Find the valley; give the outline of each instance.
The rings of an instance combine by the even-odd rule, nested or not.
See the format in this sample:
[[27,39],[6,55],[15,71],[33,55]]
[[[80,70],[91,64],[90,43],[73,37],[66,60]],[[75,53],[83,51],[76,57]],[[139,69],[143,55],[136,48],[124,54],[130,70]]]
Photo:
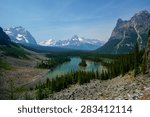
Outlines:
[[40,100],[59,100],[100,99],[111,99],[115,100],[119,99],[123,100],[150,99],[150,59],[150,45],[149,47],[150,39],[150,22],[150,13],[147,11],[143,11],[136,13],[129,21],[125,21],[118,19],[116,26],[112,32],[109,40],[103,45],[100,40],[83,38],[76,35],[70,39],[61,41],[61,40],[55,42],[54,40],[45,41],[38,44],[33,36],[24,28],[20,26],[9,28],[4,30],[0,27],[0,99],[24,100],[31,100],[35,99]]

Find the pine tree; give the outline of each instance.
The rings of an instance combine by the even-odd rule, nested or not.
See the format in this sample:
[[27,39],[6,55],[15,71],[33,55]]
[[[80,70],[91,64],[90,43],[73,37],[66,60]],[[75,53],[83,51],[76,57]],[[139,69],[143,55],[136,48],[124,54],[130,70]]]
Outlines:
[[146,57],[144,55],[143,59],[142,68],[142,73],[145,74],[146,72]]
[[134,76],[136,76],[138,74],[139,70],[138,65],[139,67],[139,48],[138,43],[136,43],[135,48],[135,54],[134,52],[135,56],[134,69]]
[[79,85],[82,85],[83,83],[83,79],[81,71],[79,71],[78,74],[78,81]]
[[148,32],[148,37],[150,37],[150,28]]
[[42,89],[40,86],[37,91],[36,98],[36,99],[40,100],[44,98],[43,96]]

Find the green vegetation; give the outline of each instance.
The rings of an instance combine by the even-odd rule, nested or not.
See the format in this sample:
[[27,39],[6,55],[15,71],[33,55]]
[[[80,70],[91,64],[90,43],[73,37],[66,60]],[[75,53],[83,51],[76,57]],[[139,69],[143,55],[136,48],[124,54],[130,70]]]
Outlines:
[[91,72],[79,71],[77,72],[72,72],[68,74],[60,76],[61,77],[57,77],[54,79],[47,79],[46,83],[39,83],[36,87],[37,91],[36,95],[36,99],[42,99],[47,97],[49,93],[50,94],[51,94],[55,92],[58,92],[69,87],[71,85],[79,83],[77,84],[81,85],[85,83],[89,83],[91,79],[96,79],[100,78],[100,74],[99,76],[98,72]]
[[[137,42],[135,46],[134,58],[135,62],[134,60],[134,76],[136,76],[139,72],[139,64],[141,64],[142,60],[140,63],[140,60],[142,56],[139,56],[139,47]],[[143,54],[142,53],[142,55],[143,55]]]
[[83,58],[79,64],[79,66],[86,67],[87,65],[85,60]]
[[[95,79],[106,80],[111,79],[115,77],[120,75],[124,75],[129,72],[129,71],[134,70],[134,75],[136,76],[143,68],[142,67],[143,55],[144,51],[139,51],[139,49],[138,45],[135,46],[135,50],[133,53],[122,55],[107,55],[109,59],[104,62],[107,68],[106,70],[102,70],[101,72],[97,70],[96,72],[92,71],[90,72],[82,71],[72,72],[61,76],[51,80],[47,79],[46,83],[40,83],[40,84],[36,86],[37,94],[37,99],[41,99],[45,98],[50,94],[55,93],[53,92],[58,92],[64,89],[69,87],[70,85],[77,84],[81,85],[85,83],[89,83],[91,81],[89,80]],[[79,64],[82,65],[82,66],[86,64],[85,59],[82,59],[81,63]],[[101,59],[98,60],[96,56],[97,61],[101,61]],[[91,57],[92,60],[94,60],[94,57]],[[83,54],[82,57],[84,58],[86,58],[86,56],[83,57]],[[104,58],[107,56],[103,57]]]
[[11,65],[10,65],[6,62],[4,60],[0,59],[0,75],[2,75],[2,71],[5,70],[11,70],[12,69]]
[[132,70],[134,70],[134,76],[135,76],[140,72],[140,68],[142,65],[144,51],[139,51],[138,47],[136,44],[135,51],[135,52],[130,54],[122,55],[120,55],[117,57],[116,58],[113,62],[109,63],[107,67],[107,71],[102,71],[102,79],[105,80],[113,78],[119,75],[124,75],[128,72]]
[[149,51],[150,47],[150,30],[149,28],[148,34],[148,38],[147,47],[145,53],[143,57],[142,70],[142,72],[143,74],[148,73],[148,68],[149,70],[148,65],[148,61],[149,55],[150,49]]
[[80,51],[77,51],[73,52],[69,52],[61,53],[49,54],[45,55],[50,58],[53,57],[60,57],[58,56],[65,57],[80,57],[81,59],[88,60],[96,62],[100,62],[103,66],[107,66],[109,63],[115,59],[116,59],[117,55],[104,54],[100,54],[95,52],[90,52]]
[[146,58],[147,57],[143,56],[143,61],[141,67],[142,74],[145,74],[147,69],[147,63],[146,65],[147,61],[146,63]]
[[1,59],[0,60],[0,70],[4,69],[5,70],[10,70],[12,68],[8,63]]
[[2,45],[4,46],[0,46],[0,50],[4,52],[4,55],[13,57],[23,59],[29,59],[27,55],[28,55],[30,54],[25,51],[23,51],[25,50],[20,47],[16,45]]
[[[141,72],[144,74],[146,70],[146,59],[147,58],[143,57],[144,51],[139,51],[139,48],[137,43],[135,46],[135,50],[133,53],[121,55],[101,55],[96,53],[90,52],[81,52],[69,53],[53,54],[45,55],[51,59],[46,60],[42,60],[37,66],[39,68],[53,69],[54,68],[62,63],[70,61],[70,57],[72,56],[76,56],[81,57],[82,61],[78,64],[81,66],[85,66],[84,67],[87,65],[85,59],[91,60],[96,62],[100,62],[103,63],[101,64],[106,66],[106,70],[99,71],[97,70],[96,72],[92,71],[89,72],[83,71],[72,72],[61,76],[57,76],[57,77],[52,79],[48,78],[47,79],[45,83],[40,83],[36,86],[35,91],[36,89],[36,99],[43,99],[48,97],[49,95],[67,88],[75,84],[83,85],[84,83],[88,83],[93,79],[106,80],[111,79],[115,77],[120,75],[124,75],[130,71],[134,71],[134,76],[135,76]],[[14,91],[15,92],[24,92],[25,99],[31,99],[30,95],[27,92],[27,90],[23,91],[23,89],[15,90],[14,89],[14,85],[11,81],[10,86],[10,99],[15,99]],[[22,53],[21,49],[17,52],[21,51],[18,55],[18,53],[13,54],[13,52],[6,52],[11,48],[7,47],[5,51],[4,51],[6,55],[9,54],[7,55],[13,56],[19,58],[26,56],[26,54]],[[0,58],[0,69],[5,67],[5,69],[9,68],[6,63],[4,63]],[[13,48],[18,48],[13,46]]]
[[53,57],[48,60],[42,60],[40,64],[39,62],[37,66],[39,68],[49,69],[52,69],[61,64],[65,62],[69,62],[71,59],[68,57]]

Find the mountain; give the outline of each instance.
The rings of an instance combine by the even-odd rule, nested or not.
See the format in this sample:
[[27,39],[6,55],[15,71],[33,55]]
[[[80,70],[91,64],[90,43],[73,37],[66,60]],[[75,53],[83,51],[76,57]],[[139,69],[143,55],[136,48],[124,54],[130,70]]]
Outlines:
[[28,44],[32,44],[30,45],[34,44],[37,44],[34,38],[30,33],[29,31],[25,30],[26,29],[20,26],[16,27],[12,27],[4,30],[6,34],[10,37],[11,41],[16,42],[14,43]]
[[8,35],[4,32],[2,28],[0,26],[0,45],[6,45],[10,43],[11,43],[11,41]]
[[51,39],[49,39],[49,40],[41,42],[40,41],[40,45],[47,46],[55,46],[56,42],[55,40]]
[[150,13],[147,11],[145,10],[135,14],[131,19],[127,21],[123,21],[122,19],[118,19],[116,26],[112,32],[111,36],[108,41],[107,43],[106,43],[101,47],[96,50],[96,51],[100,53],[111,54],[121,54],[128,53],[134,50],[134,47],[137,42],[138,42],[140,49],[142,49],[146,47],[148,32],[149,27],[150,29]]
[[66,40],[62,40],[56,41],[52,39],[49,39],[51,40],[41,42],[40,45],[47,46],[61,47],[66,48],[74,49],[79,50],[94,50],[103,45],[104,42],[101,41],[96,39],[88,39],[81,37],[77,37],[79,36],[75,35],[70,39]]
[[150,77],[150,31],[149,29],[148,36],[148,40],[147,44],[143,58],[144,58],[143,62],[143,66],[144,64],[146,68],[145,70],[145,72],[146,70]]

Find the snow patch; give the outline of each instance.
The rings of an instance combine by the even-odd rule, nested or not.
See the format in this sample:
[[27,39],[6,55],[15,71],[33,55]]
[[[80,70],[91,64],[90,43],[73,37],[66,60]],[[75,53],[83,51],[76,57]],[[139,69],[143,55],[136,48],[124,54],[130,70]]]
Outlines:
[[39,43],[40,45],[47,46],[53,46],[57,43],[52,39],[47,40],[49,41],[44,41]]
[[142,43],[142,38],[139,33],[139,32],[136,27],[136,24],[134,24],[134,28],[136,32],[138,37],[137,36],[137,41],[139,45],[139,48],[142,49],[141,47],[143,42]]
[[5,33],[8,34],[12,34],[12,32],[8,30],[6,30]]

